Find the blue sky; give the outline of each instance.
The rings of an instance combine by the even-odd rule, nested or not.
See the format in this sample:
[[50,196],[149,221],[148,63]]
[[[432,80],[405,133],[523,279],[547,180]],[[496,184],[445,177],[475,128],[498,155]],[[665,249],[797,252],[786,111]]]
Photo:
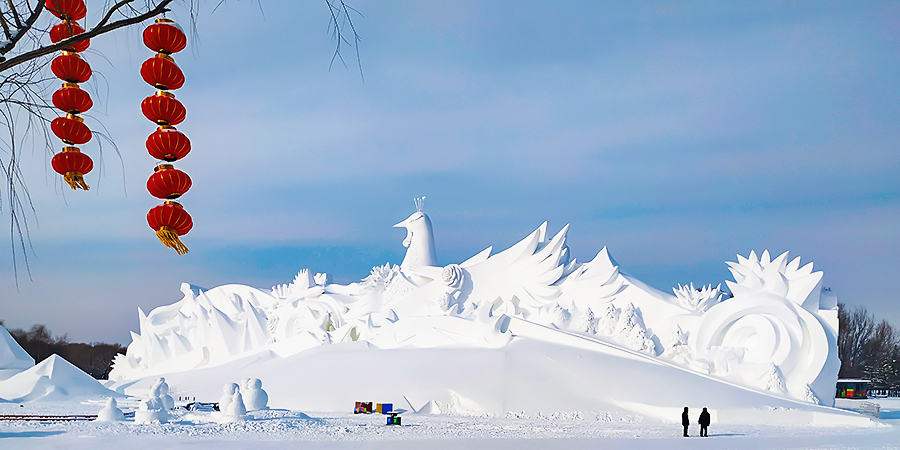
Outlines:
[[[101,92],[87,123],[96,129],[102,121],[122,153],[121,162],[107,144],[100,159],[96,140],[83,148],[102,163],[102,178],[89,174],[90,192],[64,192],[40,151],[24,163],[37,213],[33,228],[32,280],[15,287],[8,250],[0,251],[0,316],[13,328],[41,322],[75,340],[129,342],[128,331],[138,328],[136,311],[178,301],[181,281],[205,287],[239,282],[263,288],[288,281],[304,266],[345,283],[364,277],[373,265],[402,260],[404,232],[390,227],[413,212],[412,197],[426,195],[441,264],[460,261],[488,246],[505,249],[548,219],[553,231],[570,222],[569,246],[578,260],[587,260],[606,245],[625,271],[664,291],[679,283],[719,283],[731,278],[724,263],[750,251],[792,252],[825,272],[825,281],[847,305],[860,305],[900,326],[895,285],[900,270],[900,152],[900,91],[900,4],[893,2],[349,2],[365,16],[354,21],[361,35],[362,83],[350,48],[345,52],[350,68],[328,68],[332,50],[325,2],[261,2],[230,2],[213,13],[214,1],[202,4],[198,24],[200,40],[175,57],[188,81],[176,94],[189,111],[181,130],[191,138],[194,151],[177,166],[190,173],[195,185],[182,201],[197,225],[185,239],[192,252],[183,258],[158,243],[144,216],[156,202],[143,188],[154,164],[142,144],[154,128],[139,112],[140,101],[154,91],[138,77],[139,64],[149,56],[134,28],[95,39],[87,58],[98,75],[91,83]],[[96,22],[100,7],[89,1],[89,23]],[[186,24],[184,11],[176,11],[175,19]]]

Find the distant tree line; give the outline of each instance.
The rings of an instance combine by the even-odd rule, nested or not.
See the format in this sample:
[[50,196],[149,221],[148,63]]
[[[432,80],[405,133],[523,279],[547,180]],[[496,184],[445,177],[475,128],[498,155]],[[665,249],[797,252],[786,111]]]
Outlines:
[[844,304],[839,303],[838,319],[839,323],[838,348],[841,361],[840,378],[862,378],[871,380],[870,389],[892,391],[895,395],[900,389],[900,330],[895,329],[885,320],[878,322],[864,307],[858,306],[849,312]]
[[[11,335],[22,348],[38,363],[52,355],[57,354],[93,377],[97,379],[107,379],[112,367],[112,361],[117,353],[125,353],[126,348],[121,345],[98,342],[88,343],[77,343],[69,342],[66,334],[54,337],[49,329],[43,324],[32,325],[29,330],[17,329],[8,329]],[[0,326],[4,322],[0,320]]]

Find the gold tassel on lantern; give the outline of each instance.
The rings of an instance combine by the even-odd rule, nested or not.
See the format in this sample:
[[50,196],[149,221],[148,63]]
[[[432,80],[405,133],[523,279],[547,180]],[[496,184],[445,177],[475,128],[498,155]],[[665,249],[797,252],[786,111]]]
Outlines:
[[74,190],[81,189],[85,190],[89,190],[89,186],[85,182],[83,174],[79,172],[73,171],[68,171],[64,176],[64,181]]
[[164,245],[175,250],[180,256],[188,253],[188,248],[180,241],[178,233],[173,228],[166,226],[162,226],[156,233],[157,236]]

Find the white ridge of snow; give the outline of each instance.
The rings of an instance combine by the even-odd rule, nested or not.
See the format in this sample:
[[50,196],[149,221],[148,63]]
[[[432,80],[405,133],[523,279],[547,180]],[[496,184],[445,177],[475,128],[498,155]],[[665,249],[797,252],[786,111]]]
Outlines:
[[34,366],[34,360],[15,340],[4,326],[0,325],[0,380],[4,380],[22,371]]
[[0,399],[10,402],[25,403],[37,401],[58,401],[82,398],[104,396],[114,396],[118,394],[107,389],[92,377],[58,355],[54,354],[38,364],[0,383]]

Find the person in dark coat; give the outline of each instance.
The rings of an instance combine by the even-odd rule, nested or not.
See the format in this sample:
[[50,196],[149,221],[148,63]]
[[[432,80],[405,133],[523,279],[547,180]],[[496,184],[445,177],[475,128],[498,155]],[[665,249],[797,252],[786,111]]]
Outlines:
[[706,407],[704,407],[699,417],[700,431],[700,437],[708,437],[708,427],[710,423],[710,415],[708,412]]
[[682,414],[682,424],[684,428],[684,431],[683,436],[685,437],[689,437],[688,433],[688,429],[690,424],[688,409],[686,405]]

